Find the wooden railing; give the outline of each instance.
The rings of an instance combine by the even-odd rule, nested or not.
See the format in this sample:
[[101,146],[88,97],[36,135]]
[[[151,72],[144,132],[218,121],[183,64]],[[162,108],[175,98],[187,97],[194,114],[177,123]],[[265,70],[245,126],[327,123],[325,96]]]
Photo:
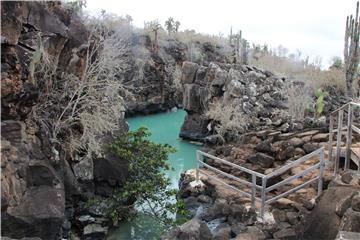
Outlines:
[[[270,204],[278,199],[286,196],[318,180],[318,191],[317,196],[321,195],[323,182],[322,180],[325,162],[324,161],[324,148],[320,148],[300,158],[293,162],[289,163],[274,171],[266,175],[246,168],[209,154],[198,150],[196,153],[196,181],[199,181],[199,172],[211,178],[251,199],[251,204],[255,209],[255,201],[260,201],[261,205],[260,212],[260,216],[263,217],[266,204]],[[268,180],[274,177],[278,176],[310,159],[317,155],[321,156],[319,162],[298,173],[283,180],[273,185],[267,187]],[[312,171],[317,169],[319,169],[319,173],[316,177],[305,182],[300,185],[293,188],[272,198],[267,197],[268,193],[276,189],[289,183],[294,180],[302,177]],[[246,180],[232,175],[206,163],[202,160],[205,157],[209,158],[251,175],[251,181]],[[233,186],[227,183],[223,180],[213,175],[209,174],[201,168],[206,168],[218,174],[236,181],[250,188],[251,192],[249,193],[238,187]],[[257,185],[257,178],[261,178],[261,185]],[[259,190],[259,197],[257,197],[257,190]]]
[[[329,160],[332,161],[333,155],[333,146],[332,148],[334,133],[336,133],[336,147],[334,167],[334,176],[338,173],[339,169],[341,146],[341,139],[342,135],[346,134],[345,159],[344,170],[349,169],[351,156],[351,150],[352,138],[353,132],[360,134],[360,128],[356,127],[353,123],[354,117],[354,108],[360,108],[360,103],[350,102],[333,111],[330,115],[329,138]],[[347,111],[347,122],[346,126],[343,126],[344,116],[344,111]],[[337,114],[337,123],[338,125],[336,129],[334,129],[334,119]],[[359,169],[360,171],[360,163],[357,163]]]

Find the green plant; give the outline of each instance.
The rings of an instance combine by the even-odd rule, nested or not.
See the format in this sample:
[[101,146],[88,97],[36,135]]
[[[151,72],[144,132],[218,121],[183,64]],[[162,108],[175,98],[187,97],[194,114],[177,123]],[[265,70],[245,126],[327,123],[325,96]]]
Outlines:
[[37,84],[35,76],[34,77],[36,66],[39,62],[40,63],[44,50],[44,48],[42,42],[41,34],[40,31],[37,35],[36,43],[36,49],[33,53],[30,64],[29,65],[29,79],[32,84],[35,85]]
[[182,201],[175,201],[178,190],[169,188],[170,180],[165,174],[165,170],[171,170],[167,163],[168,155],[176,151],[174,148],[166,144],[160,144],[153,142],[147,138],[151,135],[146,128],[142,127],[135,131],[131,131],[119,137],[111,144],[110,149],[115,154],[121,159],[125,159],[128,163],[128,176],[122,188],[115,192],[109,200],[107,212],[109,216],[115,221],[130,217],[135,216],[137,212],[132,210],[135,205],[143,213],[150,215],[158,220],[164,229],[177,223],[181,218],[175,220],[172,216],[176,213],[184,215],[184,205]]
[[320,116],[323,111],[325,105],[324,102],[324,98],[329,95],[328,94],[326,91],[324,91],[320,88],[315,91],[316,102],[315,105],[315,116],[316,118],[320,117]]
[[356,77],[356,72],[359,65],[360,52],[359,39],[360,30],[359,13],[359,0],[356,6],[356,14],[354,19],[352,15],[347,17],[346,22],[345,33],[344,56],[344,65],[346,76],[346,88],[347,96],[351,98],[353,97],[353,83]]

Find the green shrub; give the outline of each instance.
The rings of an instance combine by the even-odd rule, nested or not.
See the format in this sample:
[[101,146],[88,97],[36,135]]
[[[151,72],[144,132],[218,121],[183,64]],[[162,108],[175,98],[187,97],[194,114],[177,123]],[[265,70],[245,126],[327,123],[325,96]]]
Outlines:
[[181,215],[185,214],[183,201],[176,201],[175,198],[179,190],[169,188],[170,184],[170,180],[165,174],[165,170],[170,170],[167,160],[169,154],[176,151],[174,148],[166,144],[159,144],[147,139],[151,135],[146,128],[142,127],[134,131],[130,131],[126,134],[116,139],[110,146],[110,150],[116,154],[119,158],[124,159],[128,162],[128,169],[129,173],[125,183],[121,189],[118,189],[109,201],[108,210],[108,215],[115,221],[135,216],[137,211],[133,211],[135,205],[144,213],[152,216],[158,220],[164,229],[173,225],[183,219],[173,219],[175,213]]
[[329,94],[325,91],[324,91],[320,88],[315,91],[316,102],[315,105],[315,117],[318,119],[323,111],[325,105],[324,102],[324,98]]

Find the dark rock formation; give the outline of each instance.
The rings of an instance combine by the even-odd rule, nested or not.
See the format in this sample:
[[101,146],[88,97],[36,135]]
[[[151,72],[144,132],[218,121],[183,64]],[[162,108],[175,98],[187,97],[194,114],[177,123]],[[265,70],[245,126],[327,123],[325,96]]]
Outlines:
[[[240,113],[249,118],[244,127],[251,129],[256,129],[261,126],[272,127],[282,126],[284,132],[290,129],[289,121],[292,119],[286,112],[286,97],[281,94],[281,90],[284,85],[283,79],[272,76],[268,76],[261,70],[254,67],[237,65],[215,63],[211,63],[207,66],[198,66],[198,64],[189,62],[184,62],[182,68],[182,83],[184,84],[183,105],[184,109],[188,112],[189,116],[184,122],[184,126],[187,126],[192,119],[197,116],[210,122],[212,119],[204,114],[209,108],[212,103],[217,102],[223,103],[224,107],[233,107]],[[181,137],[192,138],[192,136],[204,135],[199,133],[203,130],[194,127],[191,132],[186,131],[184,127],[180,134]],[[208,131],[209,135],[213,129],[213,126]],[[284,123],[289,124],[285,130]],[[215,121],[214,125],[218,124]]]
[[[319,202],[309,216],[307,216],[305,232],[304,233],[304,239],[334,239],[338,233],[340,224],[342,222],[341,218],[336,213],[336,207],[338,203],[342,200],[354,195],[359,190],[352,187],[332,187],[324,192]],[[352,227],[356,228],[356,224],[353,226],[353,220],[358,221],[352,211],[350,210],[346,215],[342,225],[344,229],[349,229],[346,231],[351,231]]]
[[195,218],[190,221],[189,221],[178,227],[172,230],[165,235],[160,238],[163,240],[183,239],[204,240],[209,240],[213,239],[210,231],[206,224],[202,221],[198,219]]
[[[113,157],[105,156],[103,163],[80,155],[71,155],[67,146],[62,146],[52,141],[43,126],[36,122],[31,113],[33,109],[40,102],[40,84],[33,83],[29,76],[29,68],[32,56],[37,47],[40,35],[45,54],[57,59],[56,71],[60,77],[63,72],[70,73],[81,76],[84,71],[84,51],[82,46],[87,42],[88,31],[79,18],[69,10],[65,9],[60,2],[1,2],[1,70],[1,109],[2,113],[1,132],[1,165],[2,169],[1,180],[1,236],[13,238],[29,238],[54,239],[67,238],[69,233],[74,215],[74,206],[79,203],[79,199],[84,199],[95,194],[105,184],[107,194],[110,187],[119,186],[126,176],[126,164],[117,162]],[[105,164],[108,171],[105,175]]]

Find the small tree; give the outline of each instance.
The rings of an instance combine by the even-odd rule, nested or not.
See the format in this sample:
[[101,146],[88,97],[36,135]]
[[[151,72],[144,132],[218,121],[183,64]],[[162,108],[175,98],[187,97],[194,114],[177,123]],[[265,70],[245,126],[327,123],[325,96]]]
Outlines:
[[355,18],[353,18],[353,15],[347,16],[346,22],[345,33],[344,56],[344,64],[346,79],[347,96],[351,98],[353,97],[353,82],[356,77],[356,73],[359,63],[360,52],[359,43],[360,24],[359,21],[359,1],[357,2]]
[[175,202],[175,198],[177,190],[169,188],[170,184],[170,179],[165,174],[164,170],[170,170],[167,160],[169,154],[175,152],[174,148],[166,144],[160,144],[152,142],[147,138],[151,135],[146,128],[142,127],[135,131],[131,131],[124,135],[116,139],[110,147],[110,150],[116,154],[120,159],[124,159],[129,163],[128,168],[129,173],[127,179],[122,188],[111,197],[108,202],[108,212],[114,220],[119,220],[130,213],[133,206],[126,206],[130,199],[136,199],[136,204],[141,208],[143,213],[149,214],[157,219],[162,223],[164,228],[170,227],[174,223],[174,219],[170,215],[176,213],[184,213],[183,205],[182,201]]
[[177,33],[179,29],[180,25],[180,23],[181,22],[177,21],[174,23],[174,29],[175,33]]
[[173,32],[175,24],[174,19],[171,17],[169,17],[167,21],[165,23],[165,27],[168,33],[168,35],[172,34],[170,33]]

